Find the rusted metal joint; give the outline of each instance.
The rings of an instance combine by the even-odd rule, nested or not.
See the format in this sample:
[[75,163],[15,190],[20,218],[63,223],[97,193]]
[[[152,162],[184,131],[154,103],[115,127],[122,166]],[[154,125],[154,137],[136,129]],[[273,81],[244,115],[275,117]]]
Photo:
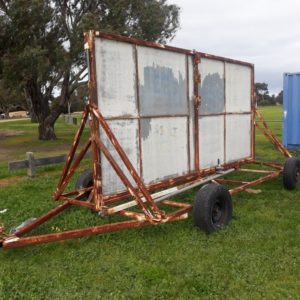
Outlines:
[[60,196],[58,187],[55,192],[52,194],[52,198],[54,201],[58,201]]
[[97,209],[96,207],[95,210],[101,218],[107,217],[109,215],[108,211],[108,207],[106,206],[101,206]]
[[157,225],[163,223],[164,223],[167,218],[167,216],[165,212],[161,210],[159,210],[152,213],[149,210],[147,215],[147,213],[145,213],[145,218],[149,223],[153,225]]
[[194,95],[194,102],[196,106],[199,106],[201,102],[201,96],[197,95],[198,96]]
[[197,65],[201,62],[201,58],[200,53],[195,50],[193,50],[194,61],[194,65]]
[[8,237],[8,234],[5,233],[5,228],[4,224],[1,223],[0,226],[0,244],[3,244],[1,243],[5,240],[4,239]]

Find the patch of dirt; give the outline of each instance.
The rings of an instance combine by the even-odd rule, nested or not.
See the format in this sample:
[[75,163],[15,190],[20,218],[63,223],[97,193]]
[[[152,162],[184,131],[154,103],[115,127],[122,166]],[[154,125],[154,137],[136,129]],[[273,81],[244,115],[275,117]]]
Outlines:
[[1,179],[0,180],[0,187],[2,187],[10,185],[10,184],[14,184],[21,181],[26,179],[28,177],[24,176],[14,176],[16,177],[12,177]]
[[9,137],[19,136],[24,134],[24,131],[15,130],[7,129],[3,129],[1,130],[0,131],[0,140]]

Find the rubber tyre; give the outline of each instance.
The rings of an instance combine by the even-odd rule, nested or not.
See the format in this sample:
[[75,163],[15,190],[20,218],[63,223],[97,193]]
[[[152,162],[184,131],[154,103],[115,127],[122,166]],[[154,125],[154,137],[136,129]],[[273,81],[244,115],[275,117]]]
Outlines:
[[300,160],[295,158],[288,158],[285,163],[284,165],[283,172],[283,185],[285,189],[290,190],[294,190],[297,186],[299,184],[300,178]]
[[[93,185],[93,174],[92,170],[88,169],[89,170],[85,170],[78,178],[75,184],[75,189],[80,189],[89,187]],[[86,192],[86,194],[82,200],[87,199],[90,193],[91,192]]]
[[231,196],[228,190],[224,186],[216,184],[211,183],[204,186],[198,191],[194,201],[193,212],[193,216],[194,224],[202,230],[209,234],[221,229],[227,225],[230,221],[232,217],[232,213],[233,209]]

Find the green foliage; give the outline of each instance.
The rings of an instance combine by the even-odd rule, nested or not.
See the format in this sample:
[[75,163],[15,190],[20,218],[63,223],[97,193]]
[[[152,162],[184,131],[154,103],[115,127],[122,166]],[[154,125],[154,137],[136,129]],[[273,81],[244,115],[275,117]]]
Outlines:
[[[173,222],[160,226],[153,226],[41,245],[17,249],[0,251],[0,299],[205,299],[298,299],[300,292],[300,238],[298,234],[299,229],[300,211],[299,205],[300,189],[290,192],[283,190],[281,180],[278,178],[255,187],[263,192],[256,194],[242,192],[233,196],[234,208],[233,220],[227,228],[215,234],[208,236],[193,226],[191,219]],[[8,208],[7,213],[0,215],[0,223],[4,222],[8,228],[15,226],[30,217],[37,216],[57,205],[51,201],[51,194],[56,187],[58,176],[45,171],[41,176],[1,188],[0,208]],[[41,226],[35,233],[58,232],[67,228],[76,228],[108,222],[83,208],[72,208]],[[258,132],[255,140],[258,144],[257,153],[270,160],[281,158]],[[281,119],[281,107],[265,107],[260,110],[268,121],[276,121]],[[192,202],[197,190],[192,190],[177,197],[180,201]],[[275,133],[281,133],[281,123],[269,122]],[[232,177],[247,180],[247,174],[235,173]],[[18,128],[20,124],[14,125],[6,123],[9,129]],[[57,131],[66,130],[59,122]],[[23,123],[24,128],[36,125]],[[67,136],[66,132],[61,132],[60,136]],[[45,143],[43,140],[35,143]]]
[[283,90],[281,90],[277,96],[276,98],[276,102],[280,104],[283,104]]
[[26,107],[27,106],[24,95],[21,93],[19,89],[8,88],[4,83],[3,80],[0,80],[0,113],[4,113],[7,117],[9,112],[13,110],[13,109],[22,108],[24,111]]
[[[87,103],[88,97],[88,95],[87,82],[82,82],[78,84],[78,85],[71,96],[68,102],[68,106],[70,106],[70,112],[74,112],[83,111]],[[55,98],[52,103],[52,108],[55,109],[59,104],[59,98]],[[63,111],[65,114],[69,112],[67,106]]]
[[269,95],[268,84],[263,82],[264,83],[258,83],[260,82],[256,83],[255,84],[255,91],[256,95],[257,103],[259,106],[274,105],[278,103],[278,104],[282,104],[282,99],[283,91],[281,91],[276,97],[273,93],[273,95]]
[[[92,29],[113,32],[129,36],[137,37],[152,41],[165,42],[173,37],[179,25],[179,8],[175,5],[168,4],[166,0],[122,0],[118,1],[106,0],[97,0],[93,1],[85,0],[49,0],[45,1],[39,0],[2,0],[0,4],[0,74],[10,86],[17,86],[25,90],[26,96],[31,102],[31,107],[39,123],[39,139],[55,139],[54,124],[60,114],[66,107],[79,83],[87,78],[86,65],[83,47],[83,32]],[[55,91],[60,93],[57,104],[51,110],[48,102],[53,100]]]
[[59,64],[63,63],[63,58],[64,50],[61,43],[58,43],[61,32],[56,18],[53,9],[51,9],[49,1],[37,1],[15,0],[13,1],[8,1],[7,7],[8,11],[0,17],[5,19],[5,26],[1,36],[3,56],[1,60],[3,69],[2,76],[6,79],[6,83],[19,86],[25,89],[27,80],[35,80],[43,89],[57,70]]

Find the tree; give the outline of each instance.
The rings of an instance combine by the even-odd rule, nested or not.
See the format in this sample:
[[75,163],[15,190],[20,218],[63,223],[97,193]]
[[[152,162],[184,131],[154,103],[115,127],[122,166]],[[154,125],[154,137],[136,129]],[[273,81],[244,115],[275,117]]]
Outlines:
[[4,80],[0,80],[0,112],[5,114],[5,118],[9,118],[9,112],[20,107],[24,110],[26,109],[26,102],[23,94],[19,91],[15,89],[7,88],[3,81]]
[[[94,29],[122,34],[133,37],[137,37],[152,41],[165,42],[173,37],[179,25],[179,8],[175,5],[168,5],[165,0],[93,0],[6,0],[0,0],[0,53],[2,58],[0,64],[0,72],[12,86],[17,85],[24,88],[27,97],[30,101],[34,112],[39,123],[39,139],[47,140],[56,138],[54,127],[55,122],[68,103],[79,82],[87,77],[85,58],[83,48],[83,32],[90,29]],[[55,93],[59,93],[59,104],[53,108],[48,105],[53,99]]]
[[276,103],[277,103],[282,105],[283,103],[283,90],[281,90],[276,97]]
[[[87,83],[86,81],[84,82],[80,82],[74,91],[70,98],[68,103],[68,107],[64,107],[66,108],[61,112],[65,114],[69,112],[82,111],[87,103],[88,97],[88,92]],[[51,107],[54,108],[58,106],[60,101],[59,96],[52,101]]]
[[264,83],[258,83],[260,82],[256,83],[255,84],[255,90],[257,102],[258,105],[264,105],[268,104],[269,94],[268,88],[268,84],[263,82]]

